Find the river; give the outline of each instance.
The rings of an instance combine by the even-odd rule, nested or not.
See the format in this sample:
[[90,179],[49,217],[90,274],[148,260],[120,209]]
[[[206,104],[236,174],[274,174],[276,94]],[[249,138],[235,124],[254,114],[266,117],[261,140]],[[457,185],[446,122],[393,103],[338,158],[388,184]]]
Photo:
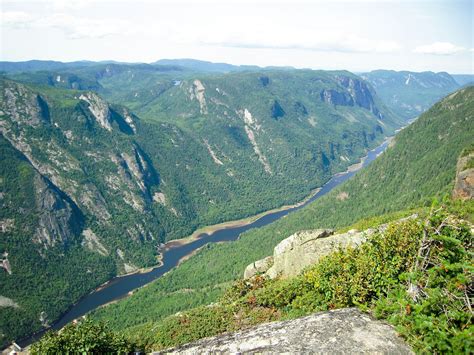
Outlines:
[[104,285],[81,299],[78,303],[74,305],[56,322],[48,329],[17,342],[22,348],[36,341],[49,329],[60,329],[68,323],[105,304],[127,296],[130,292],[151,282],[177,266],[181,260],[205,244],[219,242],[236,240],[240,234],[250,229],[265,226],[313,202],[353,176],[359,170],[367,166],[389,146],[390,138],[376,148],[370,151],[360,164],[354,166],[347,171],[335,175],[312,196],[303,203],[292,207],[267,214],[248,224],[234,227],[227,227],[217,230],[210,234],[202,233],[189,243],[174,246],[163,250],[162,265],[154,268],[147,272],[131,274],[114,278]]

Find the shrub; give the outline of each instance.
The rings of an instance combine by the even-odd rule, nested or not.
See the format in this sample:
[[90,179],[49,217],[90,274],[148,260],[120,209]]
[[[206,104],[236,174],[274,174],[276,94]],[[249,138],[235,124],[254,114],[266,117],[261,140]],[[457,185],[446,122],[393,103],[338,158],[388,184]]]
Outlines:
[[107,326],[101,323],[94,323],[88,320],[85,320],[76,324],[68,324],[65,328],[58,332],[49,332],[38,342],[34,344],[31,349],[31,354],[48,354],[71,353],[128,353],[135,350],[135,345],[127,340],[124,336],[115,333],[109,330]]

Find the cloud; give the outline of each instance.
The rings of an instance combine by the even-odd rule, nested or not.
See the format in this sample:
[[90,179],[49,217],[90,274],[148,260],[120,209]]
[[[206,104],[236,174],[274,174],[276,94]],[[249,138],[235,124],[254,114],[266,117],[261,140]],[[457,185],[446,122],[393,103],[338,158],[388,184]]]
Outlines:
[[361,53],[385,53],[396,52],[402,48],[397,42],[389,40],[375,40],[361,37],[354,34],[348,34],[328,32],[301,31],[297,33],[290,31],[280,31],[276,36],[274,33],[254,32],[249,34],[241,33],[237,35],[220,38],[217,37],[198,40],[202,44],[214,46],[244,48],[296,49],[307,50],[313,51],[336,52]]
[[112,35],[125,35],[131,33],[132,26],[128,21],[117,19],[93,19],[75,16],[63,13],[54,13],[49,15],[43,16],[34,15],[23,12],[15,11],[10,11],[1,13],[2,22],[2,26],[14,28],[29,28],[33,29],[38,28],[42,29],[49,28],[54,28],[64,32],[68,38],[72,39],[89,38],[100,38]]
[[29,26],[34,18],[35,17],[27,13],[20,11],[9,11],[7,12],[3,12],[2,11],[1,16],[2,28],[3,26],[7,27],[20,28],[30,27]]
[[412,52],[422,54],[439,55],[454,55],[466,51],[466,48],[455,45],[449,42],[436,42],[428,45],[424,45],[416,47]]

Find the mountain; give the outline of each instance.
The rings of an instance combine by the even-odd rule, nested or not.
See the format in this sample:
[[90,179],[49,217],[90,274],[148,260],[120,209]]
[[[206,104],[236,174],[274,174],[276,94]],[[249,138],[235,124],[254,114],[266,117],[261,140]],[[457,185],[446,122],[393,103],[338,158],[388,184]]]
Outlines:
[[0,61],[0,72],[11,73],[25,72],[32,71],[51,70],[55,70],[71,68],[86,67],[90,65],[95,65],[97,62],[88,61],[62,62],[57,61],[41,60],[29,60],[31,61],[17,62]]
[[[1,180],[2,187],[0,223],[2,236],[1,244],[0,299],[6,307],[0,316],[1,343],[14,340],[51,324],[74,302],[113,276],[157,264],[160,243],[189,235],[198,227],[244,217],[300,200],[336,173],[342,171],[404,123],[386,108],[369,85],[353,74],[346,72],[287,71],[202,75],[167,66],[101,64],[62,71],[19,73],[0,78]],[[151,94],[144,100],[145,91]]]
[[471,85],[474,83],[474,74],[451,74],[451,75],[454,79],[460,86]]
[[[302,209],[264,227],[246,232],[235,242],[209,245],[184,262],[177,268],[125,299],[96,311],[91,316],[92,320],[106,320],[113,329],[130,335],[149,334],[151,343],[165,339],[170,347],[182,334],[189,341],[193,339],[187,329],[195,336],[193,325],[209,324],[206,335],[211,335],[233,323],[219,322],[213,315],[221,315],[221,319],[227,319],[220,308],[201,307],[184,314],[185,310],[198,306],[215,302],[232,280],[240,278],[248,264],[272,254],[273,248],[280,242],[296,232],[321,228],[337,228],[341,230],[352,228],[364,229],[392,220],[418,213],[427,213],[423,206],[430,205],[433,198],[450,195],[453,188],[458,158],[465,149],[471,149],[474,132],[474,86],[453,93],[436,104],[411,125],[399,132],[386,152],[365,169],[343,184],[323,197]],[[286,298],[304,289],[300,284],[284,283],[271,288],[270,283],[266,300],[277,302],[275,308],[284,307]],[[242,282],[225,294],[236,295],[234,301],[254,288]],[[390,230],[392,236],[397,238],[404,235],[405,241],[411,243],[415,240],[409,229],[395,229]],[[254,298],[249,297],[231,305],[243,305],[242,312],[246,312],[245,304],[253,307],[252,299],[259,299],[258,290]],[[181,332],[176,323],[180,319],[188,319],[190,327]],[[261,309],[262,313],[255,313],[253,319],[275,315],[269,309],[267,314]],[[335,270],[339,273],[349,259],[339,261]],[[181,311],[182,318],[162,319]],[[463,218],[472,218],[472,203]],[[166,338],[170,331],[176,330],[174,339]],[[309,293],[304,302],[310,302],[313,296]],[[379,239],[375,244],[376,248],[384,244]],[[403,244],[398,253],[408,247]],[[398,244],[394,243],[386,248],[393,248]],[[201,317],[206,313],[208,322]]]
[[241,66],[233,65],[225,63],[216,63],[212,62],[193,59],[160,59],[152,64],[164,65],[168,65],[177,66],[200,72],[210,72],[223,73],[236,71],[251,70],[257,70],[261,68],[254,66]]
[[448,73],[442,72],[438,73],[430,72],[420,72],[420,73],[404,71],[378,70],[366,73],[360,75],[371,84],[389,108],[407,120],[412,119],[416,117],[426,110],[433,104],[442,97],[458,88],[459,84]]

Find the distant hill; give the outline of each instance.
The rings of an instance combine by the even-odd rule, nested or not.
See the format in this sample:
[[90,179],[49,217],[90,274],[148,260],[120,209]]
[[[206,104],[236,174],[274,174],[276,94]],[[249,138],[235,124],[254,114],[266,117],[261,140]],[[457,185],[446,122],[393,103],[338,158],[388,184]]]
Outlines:
[[178,66],[196,71],[205,72],[218,72],[223,73],[228,72],[248,70],[257,70],[261,68],[257,66],[240,66],[224,63],[216,63],[212,62],[185,58],[187,59],[162,59],[157,61],[151,64],[166,65],[171,65]]
[[413,119],[422,113],[438,100],[447,94],[457,89],[460,85],[454,80],[452,76],[444,72],[437,73],[431,72],[419,72],[380,70],[368,72],[360,75],[371,84],[389,108],[406,119]]
[[31,61],[16,62],[0,61],[0,72],[13,73],[24,72],[29,71],[52,70],[63,70],[69,68],[87,67],[88,66],[97,64],[97,62],[89,61],[62,62],[57,61],[41,60],[29,60]]
[[474,82],[474,74],[451,74],[451,75],[455,80],[458,84],[462,86],[471,84],[471,86]]

